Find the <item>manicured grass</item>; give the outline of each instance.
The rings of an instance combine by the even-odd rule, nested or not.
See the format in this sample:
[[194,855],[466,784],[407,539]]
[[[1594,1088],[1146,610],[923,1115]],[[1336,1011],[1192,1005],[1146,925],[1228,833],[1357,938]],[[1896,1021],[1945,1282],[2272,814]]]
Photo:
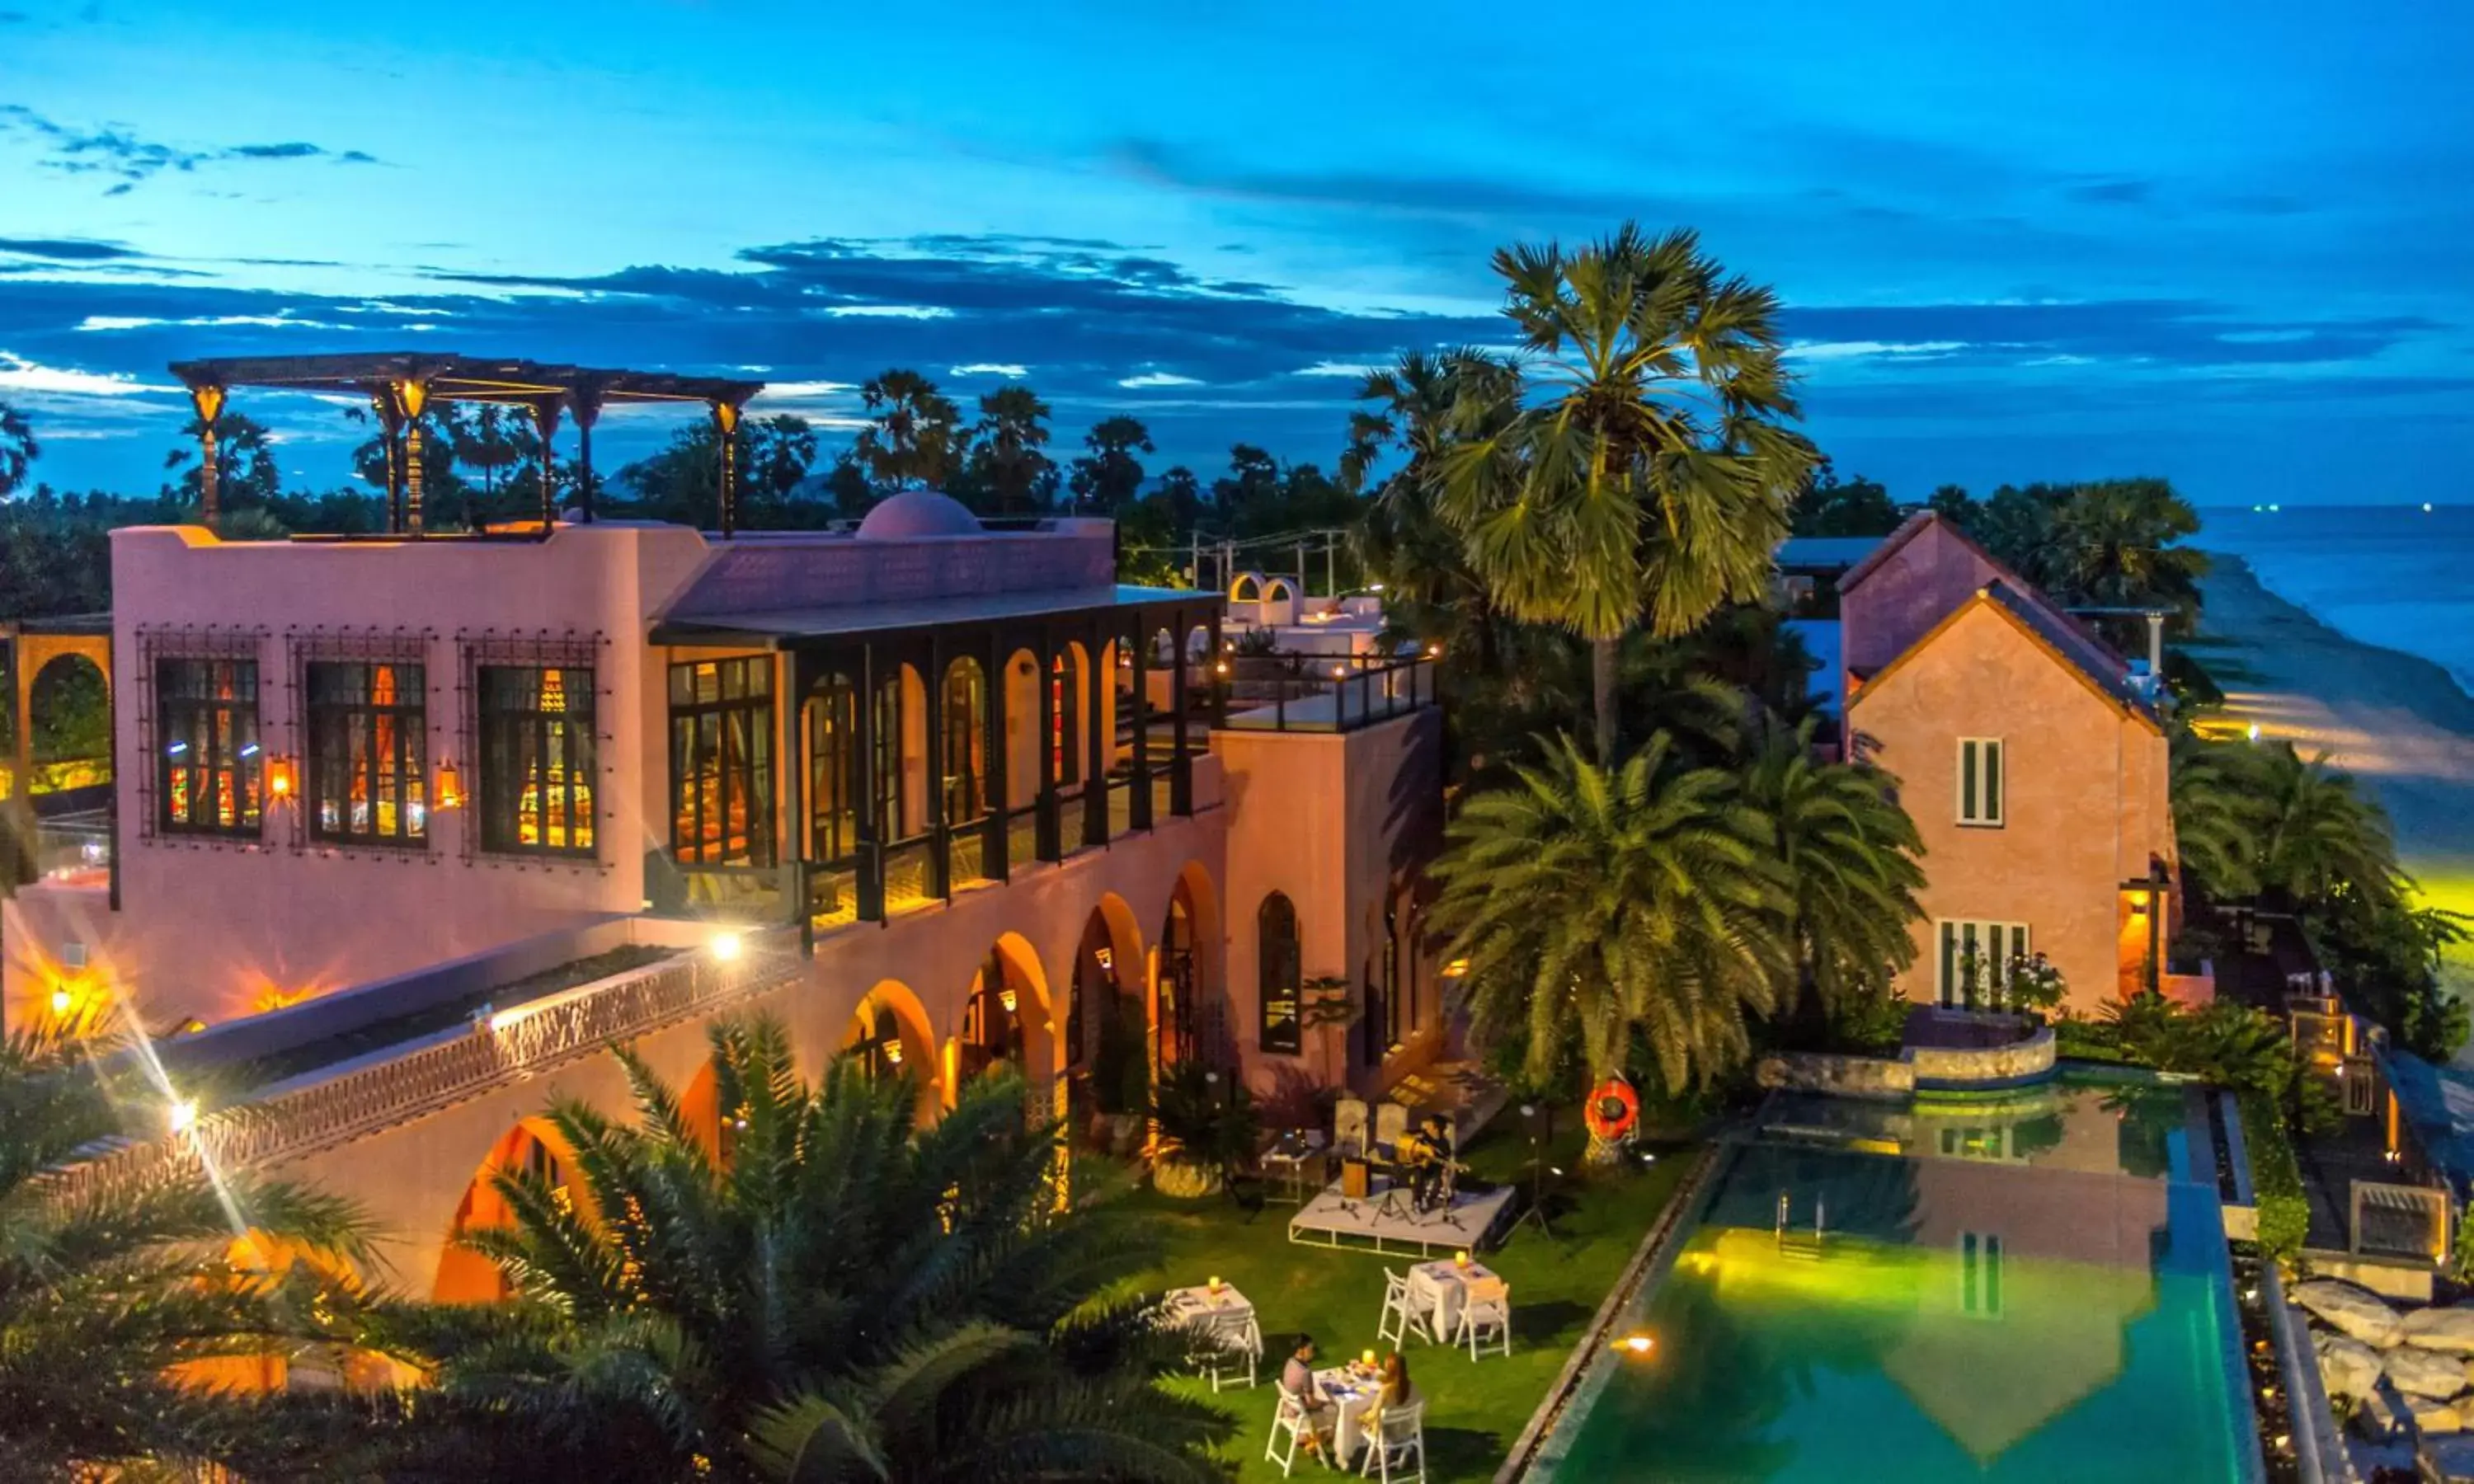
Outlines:
[[[1561,1181],[1550,1200],[1554,1237],[1527,1226],[1484,1260],[1510,1281],[1514,1309],[1513,1354],[1469,1361],[1467,1352],[1411,1340],[1407,1355],[1414,1380],[1427,1398],[1428,1479],[1487,1481],[1501,1464],[1600,1304],[1691,1163],[1691,1146],[1655,1145],[1657,1164],[1636,1172]],[[1293,1245],[1285,1229],[1295,1208],[1275,1200],[1250,1214],[1225,1196],[1196,1202],[1172,1201],[1145,1188],[1122,1199],[1155,1221],[1168,1253],[1152,1287],[1190,1286],[1217,1274],[1253,1302],[1267,1345],[1263,1382],[1250,1390],[1225,1389],[1214,1399],[1241,1421],[1232,1448],[1246,1480],[1278,1479],[1278,1469],[1263,1460],[1274,1398],[1270,1380],[1302,1330],[1315,1336],[1327,1365],[1375,1346],[1385,1264],[1399,1270],[1419,1259]],[[1479,1176],[1497,1182],[1523,1179],[1528,1146],[1507,1127],[1481,1137],[1466,1156]],[[1577,1128],[1556,1140],[1551,1161],[1576,1177],[1583,1139]],[[1300,1457],[1297,1478],[1324,1472]]]

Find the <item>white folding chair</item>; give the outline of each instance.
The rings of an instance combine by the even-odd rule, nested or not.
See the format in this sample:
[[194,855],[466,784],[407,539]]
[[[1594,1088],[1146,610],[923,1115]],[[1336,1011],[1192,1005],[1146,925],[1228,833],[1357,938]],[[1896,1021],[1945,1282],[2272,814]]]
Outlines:
[[1507,1284],[1500,1282],[1473,1285],[1464,1298],[1452,1342],[1455,1348],[1466,1345],[1473,1361],[1479,1358],[1480,1348],[1498,1349],[1507,1357],[1511,1352],[1511,1313]]
[[1422,1400],[1379,1413],[1365,1435],[1361,1477],[1374,1475],[1388,1482],[1395,1478],[1425,1484],[1422,1424],[1425,1403]]
[[1242,1366],[1245,1386],[1249,1389],[1259,1382],[1257,1375],[1263,1345],[1258,1324],[1252,1313],[1220,1318],[1201,1331],[1206,1347],[1195,1352],[1192,1358],[1199,1373],[1208,1377],[1216,1394],[1225,1384],[1232,1384]]
[[1378,1322],[1378,1340],[1387,1341],[1397,1347],[1405,1344],[1407,1336],[1413,1333],[1432,1344],[1437,1340],[1425,1307],[1413,1293],[1410,1280],[1386,1266],[1385,1270],[1386,1289],[1383,1309]]
[[1364,1102],[1354,1098],[1343,1098],[1336,1103],[1334,1111],[1334,1153],[1343,1158],[1363,1158],[1367,1155],[1368,1109]]
[[1374,1113],[1374,1138],[1377,1146],[1390,1158],[1396,1154],[1396,1146],[1406,1135],[1409,1123],[1409,1110],[1402,1104],[1387,1100],[1377,1104]]
[[[1297,1448],[1301,1435],[1309,1439],[1314,1437],[1313,1421],[1302,1398],[1288,1388],[1283,1381],[1275,1378],[1274,1383],[1277,1394],[1274,1416],[1265,1456],[1267,1461],[1279,1463],[1284,1477],[1291,1473]],[[1309,1441],[1310,1452],[1315,1446]]]

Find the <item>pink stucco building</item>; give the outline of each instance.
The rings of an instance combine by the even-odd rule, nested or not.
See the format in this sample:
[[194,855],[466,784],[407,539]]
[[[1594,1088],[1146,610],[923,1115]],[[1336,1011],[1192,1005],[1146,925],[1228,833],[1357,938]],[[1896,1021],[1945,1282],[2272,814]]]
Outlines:
[[2166,957],[2178,912],[2178,855],[2170,805],[2169,747],[2154,682],[1938,515],[1914,515],[1838,583],[1848,750],[1890,772],[1926,845],[1925,919],[1914,927],[1918,957],[1901,983],[1911,999],[1963,1004],[1972,967],[1981,998],[1994,998],[2017,957],[2041,954],[2065,976],[2069,1005],[2082,1013],[2148,985],[2186,999],[2207,995],[2205,978],[2169,973]]
[[[759,1006],[785,1018],[811,1067],[842,1049],[917,1072],[934,1100],[988,1065],[1017,1065],[1079,1118],[1121,1101],[1127,1055],[1152,1076],[1194,1059],[1241,1076],[1294,1115],[1318,1087],[1383,1088],[1439,1052],[1444,1017],[1419,904],[1441,811],[1440,720],[1426,665],[1370,656],[1262,709],[1232,689],[1220,593],[1118,585],[1108,521],[1059,517],[990,528],[944,495],[913,491],[884,501],[851,531],[715,535],[570,514],[491,533],[227,541],[204,527],[129,528],[112,536],[116,846],[109,868],[55,875],[0,903],[0,1013],[11,1026],[119,1011],[169,1043],[172,1061],[318,1068],[326,1047],[354,1067],[433,1054],[438,1037],[506,1035],[536,1002],[575,1008],[558,966],[618,949],[721,945],[766,968]],[[517,1086],[453,1137],[424,1091],[391,1135],[398,1188],[376,1189],[348,1164],[318,1172],[377,1201],[432,1265],[473,1190],[546,1090]],[[644,1043],[692,1045],[702,1030],[684,1022]]]

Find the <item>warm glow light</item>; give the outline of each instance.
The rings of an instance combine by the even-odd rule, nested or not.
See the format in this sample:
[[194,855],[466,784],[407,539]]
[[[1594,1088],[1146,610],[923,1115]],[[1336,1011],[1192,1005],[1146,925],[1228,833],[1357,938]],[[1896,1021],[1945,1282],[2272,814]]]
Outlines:
[[458,772],[451,762],[442,760],[438,768],[435,796],[437,808],[453,809],[460,807],[463,802]]
[[1369,590],[1374,592],[1380,592],[1384,590],[1385,584],[1376,582],[1370,585]]
[[1346,678],[1347,672],[1346,667],[1335,665],[1332,671],[1333,678],[1338,679]]
[[1470,1267],[1472,1260],[1471,1253],[1467,1250],[1460,1250],[1455,1253],[1454,1260],[1457,1266],[1464,1268]]
[[57,1017],[66,1017],[73,1008],[75,997],[65,986],[55,989],[50,998],[52,1012]]
[[904,1058],[904,1047],[899,1039],[885,1041],[884,1051],[889,1065],[900,1065]]
[[1646,1333],[1636,1332],[1625,1336],[1617,1342],[1619,1348],[1635,1357],[1647,1356],[1655,1348],[1655,1339]]
[[1370,1368],[1373,1367],[1376,1362],[1376,1352],[1370,1349],[1362,1352],[1361,1358],[1362,1364]]
[[176,1135],[186,1133],[194,1127],[198,1114],[198,1109],[194,1100],[174,1100],[167,1112],[167,1119],[171,1132]]
[[1428,645],[1427,654],[1429,658],[1440,658],[1443,653],[1443,647],[1440,643]]
[[266,785],[270,797],[278,802],[292,796],[295,783],[294,766],[288,758],[270,758],[266,764]]
[[2246,731],[2248,740],[2254,742],[2259,740],[2261,733],[2259,723],[2253,722],[2248,725]]
[[1207,1278],[1207,1285],[1210,1292],[1216,1296],[1223,1288],[1223,1281],[1220,1276],[1214,1275]]
[[1444,975],[1455,977],[1465,975],[1470,967],[1469,960],[1466,958],[1459,958],[1448,961],[1443,969]]
[[707,945],[715,961],[725,963],[737,961],[743,953],[743,942],[737,933],[722,933],[712,939]]
[[1215,663],[1215,672],[1223,675],[1229,673],[1229,664],[1224,660]]
[[1009,983],[1000,991],[999,997],[1001,1005],[1007,1014],[1016,1012],[1018,1001],[1017,992]]

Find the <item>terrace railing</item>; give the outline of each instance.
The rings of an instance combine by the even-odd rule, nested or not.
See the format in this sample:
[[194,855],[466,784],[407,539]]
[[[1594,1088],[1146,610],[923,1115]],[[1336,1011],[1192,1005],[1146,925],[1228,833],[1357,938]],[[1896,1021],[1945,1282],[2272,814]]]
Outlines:
[[384,1059],[199,1116],[192,1128],[151,1140],[125,1142],[66,1172],[56,1190],[63,1196],[198,1166],[203,1157],[224,1172],[279,1164],[409,1120],[691,1017],[712,1013],[742,998],[786,985],[798,976],[801,965],[759,956],[724,964],[704,953],[687,953],[475,1020],[468,1030],[420,1042]]
[[1290,731],[1348,731],[1435,705],[1436,661],[1423,658],[1285,656],[1281,657],[1239,657],[1231,660],[1228,729]]

